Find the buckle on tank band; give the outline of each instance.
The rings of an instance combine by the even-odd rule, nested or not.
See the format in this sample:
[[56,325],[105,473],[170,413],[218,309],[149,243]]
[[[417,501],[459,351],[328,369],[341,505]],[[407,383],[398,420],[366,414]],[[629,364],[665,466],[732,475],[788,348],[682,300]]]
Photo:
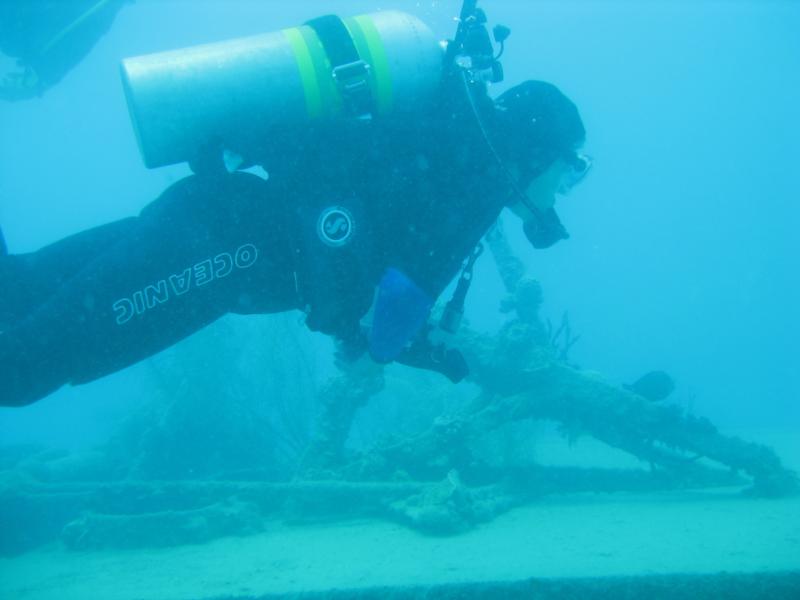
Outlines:
[[369,83],[370,65],[363,60],[359,60],[340,65],[332,69],[332,76],[339,88],[347,108],[353,115],[360,119],[369,119],[372,115],[372,98]]

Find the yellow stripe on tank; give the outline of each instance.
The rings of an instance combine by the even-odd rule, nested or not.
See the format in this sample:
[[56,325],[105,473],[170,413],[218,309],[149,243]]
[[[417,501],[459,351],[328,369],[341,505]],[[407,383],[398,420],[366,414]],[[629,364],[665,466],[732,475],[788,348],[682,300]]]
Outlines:
[[364,15],[345,19],[344,22],[361,58],[370,64],[371,68],[370,79],[371,88],[376,105],[376,109],[379,114],[385,114],[391,111],[393,102],[391,74],[388,60],[383,42],[370,16]]
[[322,116],[327,117],[339,116],[343,113],[344,103],[340,89],[332,75],[332,66],[324,47],[316,31],[308,25],[298,28],[305,42],[315,70],[320,96]]
[[316,71],[310,51],[298,27],[282,30],[291,47],[295,57],[304,91],[307,112],[310,118],[314,119],[322,116],[322,99]]

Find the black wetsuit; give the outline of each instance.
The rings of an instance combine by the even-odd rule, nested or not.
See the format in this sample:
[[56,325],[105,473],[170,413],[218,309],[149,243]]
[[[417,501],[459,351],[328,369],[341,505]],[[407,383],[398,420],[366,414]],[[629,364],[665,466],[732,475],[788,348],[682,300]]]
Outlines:
[[[402,271],[433,299],[437,297],[499,214],[507,195],[471,115],[448,108],[415,125],[402,125],[354,142],[357,148],[342,160],[342,148],[326,152],[335,142],[305,146],[289,170],[275,172],[268,181],[248,173],[192,175],[170,187],[139,215],[77,234],[33,253],[0,258],[0,277],[5,289],[0,301],[0,405],[20,405],[39,399],[65,384],[87,382],[141,360],[193,333],[227,313],[268,313],[298,308],[306,311],[308,327],[350,341],[360,336],[359,320],[369,310],[380,277],[390,267]],[[332,207],[350,216],[353,225],[346,243],[337,246],[322,242],[320,217]]]

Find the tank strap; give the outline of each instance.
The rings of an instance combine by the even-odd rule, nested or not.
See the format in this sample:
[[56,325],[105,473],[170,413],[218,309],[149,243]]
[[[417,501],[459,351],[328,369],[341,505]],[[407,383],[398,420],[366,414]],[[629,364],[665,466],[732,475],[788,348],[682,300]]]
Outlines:
[[332,67],[331,75],[337,84],[343,97],[346,109],[351,116],[362,119],[369,119],[374,115],[375,105],[369,82],[369,75],[370,65],[361,58],[353,40],[344,22],[337,15],[326,15],[311,20],[305,23],[315,31],[324,49]]

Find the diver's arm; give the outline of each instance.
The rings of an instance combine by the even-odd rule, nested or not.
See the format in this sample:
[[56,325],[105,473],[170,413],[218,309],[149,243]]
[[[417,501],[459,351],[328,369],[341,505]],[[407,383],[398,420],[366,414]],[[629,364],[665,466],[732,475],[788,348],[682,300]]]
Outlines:
[[470,371],[459,351],[429,341],[427,323],[434,300],[403,272],[389,267],[380,282],[373,313],[372,323],[365,341],[370,355],[376,362],[385,363],[393,361],[412,367],[439,372],[455,383],[465,378]]
[[338,322],[338,331],[333,333],[337,346],[337,358],[349,363],[358,359],[366,353],[377,363],[385,364],[397,359],[418,335],[426,323],[432,303],[431,299],[409,278],[402,272],[394,268],[388,268],[384,274],[377,288],[368,325],[362,325],[361,321],[347,319]]
[[374,307],[372,323],[368,337],[369,354],[378,362],[385,363],[396,359],[408,344],[420,331],[427,321],[434,300],[400,269],[388,268],[379,284]]

